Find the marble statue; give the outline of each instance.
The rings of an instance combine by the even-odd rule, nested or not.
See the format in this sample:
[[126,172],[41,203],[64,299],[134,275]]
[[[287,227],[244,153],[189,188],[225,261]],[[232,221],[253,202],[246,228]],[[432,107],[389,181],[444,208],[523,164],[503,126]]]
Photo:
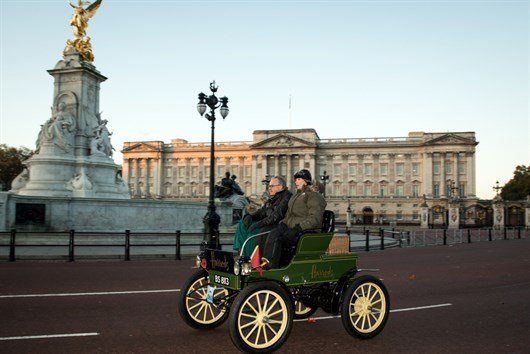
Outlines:
[[116,174],[115,181],[117,185],[118,191],[125,193],[129,193],[129,189],[126,182],[124,181],[122,177],[121,172],[118,171]]
[[29,171],[27,168],[23,168],[25,169],[18,175],[14,179],[11,184],[11,190],[19,190],[23,188],[27,183],[29,180]]
[[58,110],[42,125],[36,143],[36,153],[39,153],[43,142],[52,142],[57,146],[66,152],[69,152],[71,145],[71,139],[75,131],[76,126],[74,115],[67,110],[65,102],[60,102],[58,106]]
[[93,189],[93,185],[89,178],[85,173],[83,170],[73,176],[73,178],[68,182],[69,189],[81,191],[82,190],[91,190]]
[[100,125],[95,129],[93,133],[94,135],[91,142],[91,154],[94,155],[99,154],[98,151],[102,153],[105,156],[112,157],[114,148],[111,144],[110,139],[111,134],[106,126],[108,120],[102,120]]

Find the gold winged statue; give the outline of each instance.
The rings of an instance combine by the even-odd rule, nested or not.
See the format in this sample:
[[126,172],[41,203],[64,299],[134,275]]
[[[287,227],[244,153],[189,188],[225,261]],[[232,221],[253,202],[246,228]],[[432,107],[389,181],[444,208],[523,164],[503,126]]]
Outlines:
[[83,60],[87,62],[92,62],[94,59],[90,42],[90,37],[86,36],[86,29],[88,26],[88,20],[94,16],[101,4],[102,0],[98,0],[92,3],[85,1],[79,0],[76,6],[69,0],[69,4],[74,9],[74,13],[69,24],[74,27],[74,40],[67,40],[67,46],[64,50],[63,55],[67,52],[70,47],[76,50],[80,53]]

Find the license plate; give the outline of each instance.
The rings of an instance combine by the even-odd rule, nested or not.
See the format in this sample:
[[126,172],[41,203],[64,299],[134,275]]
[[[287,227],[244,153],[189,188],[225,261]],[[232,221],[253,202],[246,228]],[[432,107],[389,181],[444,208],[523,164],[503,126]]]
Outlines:
[[225,276],[221,276],[216,274],[215,276],[214,274],[214,281],[217,285],[218,284],[225,286],[229,286],[230,285],[229,278]]
[[207,288],[207,292],[206,301],[210,303],[213,303],[213,297],[215,289],[215,287],[208,285]]

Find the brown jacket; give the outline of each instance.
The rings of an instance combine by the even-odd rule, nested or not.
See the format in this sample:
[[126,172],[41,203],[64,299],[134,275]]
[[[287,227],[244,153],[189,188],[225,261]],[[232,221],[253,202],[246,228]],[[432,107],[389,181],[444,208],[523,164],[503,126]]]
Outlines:
[[312,186],[306,186],[301,190],[297,190],[295,195],[289,200],[287,212],[284,219],[281,221],[291,228],[299,224],[303,231],[308,230],[320,229],[322,225],[326,202],[321,194]]

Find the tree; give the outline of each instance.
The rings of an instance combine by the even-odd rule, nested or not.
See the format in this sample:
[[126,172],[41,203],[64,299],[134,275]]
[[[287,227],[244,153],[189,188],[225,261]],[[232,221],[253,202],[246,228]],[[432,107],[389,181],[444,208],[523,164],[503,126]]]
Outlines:
[[515,169],[513,178],[507,183],[502,187],[501,193],[501,197],[505,200],[522,200],[526,199],[529,194],[530,196],[530,166],[520,165]]
[[4,144],[0,144],[0,190],[11,190],[11,183],[16,176],[22,172],[24,167],[22,162],[26,160],[35,152],[27,148],[23,147],[18,148],[10,147]]

